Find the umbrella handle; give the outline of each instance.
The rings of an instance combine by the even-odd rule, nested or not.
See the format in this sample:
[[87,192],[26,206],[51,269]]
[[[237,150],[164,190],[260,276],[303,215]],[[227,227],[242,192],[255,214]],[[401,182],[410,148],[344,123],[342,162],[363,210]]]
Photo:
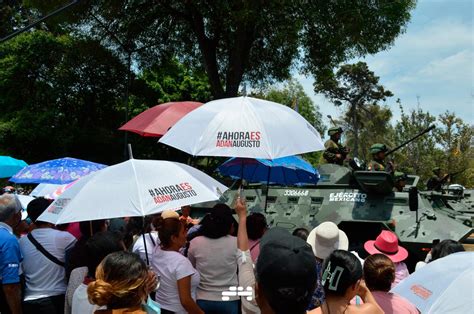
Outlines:
[[133,159],[133,155],[132,148],[131,144],[128,144],[128,147],[129,159]]

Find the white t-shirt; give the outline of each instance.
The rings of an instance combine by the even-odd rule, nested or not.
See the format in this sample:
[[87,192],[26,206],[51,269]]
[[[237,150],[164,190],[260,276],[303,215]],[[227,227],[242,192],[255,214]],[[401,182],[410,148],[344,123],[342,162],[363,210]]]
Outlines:
[[[21,252],[24,258],[22,265],[26,280],[25,301],[33,300],[58,295],[65,294],[67,286],[65,275],[65,268],[51,261],[33,245],[27,237],[23,237],[19,241]],[[75,244],[76,238],[68,232],[56,230],[51,228],[39,228],[31,232],[34,238],[51,254],[63,263],[65,260],[65,252]]]
[[153,231],[150,233],[145,234],[146,244],[146,248],[147,250],[145,251],[145,247],[143,239],[143,235],[140,235],[135,242],[132,249],[132,252],[139,255],[142,260],[146,262],[146,257],[145,253],[147,251],[148,253],[148,257],[149,261],[151,261],[154,249],[161,244],[158,235],[157,231]]
[[[222,301],[222,292],[227,291],[229,287],[238,285],[237,270],[239,256],[237,246],[237,238],[228,235],[217,239],[213,239],[203,236],[199,236],[195,238],[190,242],[190,246],[188,252],[188,257],[192,264],[200,274],[201,278],[197,291],[197,300]],[[238,300],[239,296],[231,296],[229,300]]]
[[200,280],[199,273],[194,269],[189,260],[178,252],[161,250],[158,246],[154,252],[151,262],[152,268],[159,277],[160,279],[160,284],[158,289],[156,292],[156,301],[165,309],[177,313],[187,313],[187,311],[182,307],[179,296],[177,281],[191,275],[191,295],[194,300],[196,299],[196,290]]
[[72,302],[72,309],[71,314],[92,314],[97,310],[101,309],[105,309],[107,307],[100,307],[96,305],[89,303],[87,291],[87,285],[83,283],[80,283],[82,284],[78,287],[77,287],[73,295]]

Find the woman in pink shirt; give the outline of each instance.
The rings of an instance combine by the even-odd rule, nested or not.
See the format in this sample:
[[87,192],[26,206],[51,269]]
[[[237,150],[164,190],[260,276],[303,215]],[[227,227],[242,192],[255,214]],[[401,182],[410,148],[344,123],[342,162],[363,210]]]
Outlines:
[[407,300],[396,294],[389,292],[392,284],[395,279],[395,266],[389,257],[383,254],[374,254],[367,258],[364,263],[363,270],[365,282],[378,304],[386,314],[418,314],[419,312],[415,306]]

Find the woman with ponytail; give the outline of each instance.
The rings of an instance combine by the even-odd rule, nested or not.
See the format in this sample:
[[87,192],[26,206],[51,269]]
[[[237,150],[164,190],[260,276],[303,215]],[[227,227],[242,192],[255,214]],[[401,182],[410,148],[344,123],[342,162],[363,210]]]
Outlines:
[[146,264],[141,260],[139,256],[129,252],[121,251],[107,255],[97,268],[95,276],[96,280],[90,283],[87,289],[89,301],[93,304],[100,306],[106,306],[107,310],[98,310],[94,312],[97,314],[101,313],[108,314],[130,313],[137,314],[148,314],[157,312],[150,309],[144,304],[149,294],[156,286],[156,277],[152,272],[148,270]]
[[155,222],[159,234],[160,245],[156,247],[151,260],[151,264],[152,268],[160,278],[160,285],[156,293],[156,300],[161,306],[161,314],[178,313],[205,314],[195,302],[196,296],[196,290],[200,280],[199,273],[195,270],[190,261],[178,251],[186,244],[186,224],[180,220],[177,213],[165,211]]
[[[349,252],[341,250],[335,250],[325,260],[323,264],[323,273],[321,282],[324,288],[325,296],[325,301],[320,307],[308,312],[312,314],[321,313],[326,314],[359,313],[382,314],[384,313],[377,303],[362,279],[363,272],[361,264],[355,255]],[[349,303],[356,295],[360,296],[365,304],[359,305],[353,305]]]

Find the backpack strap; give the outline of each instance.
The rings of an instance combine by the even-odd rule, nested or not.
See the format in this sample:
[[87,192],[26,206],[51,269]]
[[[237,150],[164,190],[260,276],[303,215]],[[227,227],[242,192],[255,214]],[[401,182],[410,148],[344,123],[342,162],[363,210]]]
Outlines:
[[39,251],[47,258],[54,263],[60,266],[65,267],[65,263],[60,261],[60,260],[47,251],[33,236],[31,232],[27,235],[27,237],[30,241],[36,248]]
[[156,243],[151,234],[152,233],[149,233],[149,237],[153,245],[154,248],[156,245]]

